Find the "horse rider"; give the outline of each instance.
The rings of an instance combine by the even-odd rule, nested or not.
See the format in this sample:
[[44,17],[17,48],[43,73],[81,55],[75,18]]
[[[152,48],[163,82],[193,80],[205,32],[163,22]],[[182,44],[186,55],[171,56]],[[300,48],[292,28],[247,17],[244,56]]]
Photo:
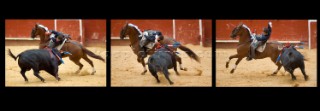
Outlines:
[[151,50],[155,45],[156,41],[155,41],[156,39],[162,37],[163,39],[163,36],[161,32],[160,31],[150,30],[145,30],[140,37],[142,37],[139,44],[141,48],[142,55],[144,58],[147,54],[147,52]]
[[268,27],[264,27],[263,30],[262,34],[260,35],[255,35],[254,33],[253,38],[254,38],[258,41],[256,42],[254,42],[254,39],[250,46],[250,50],[247,58],[248,61],[252,60],[252,58],[255,58],[255,49],[259,46],[265,44],[270,37],[271,36],[272,28],[272,22],[269,22],[268,25]]
[[[44,33],[50,37],[50,41],[49,42],[48,47],[54,49],[52,48],[56,48],[56,46],[60,45],[65,38],[66,40],[66,38],[63,33],[53,30],[49,30]],[[63,52],[62,55],[68,55],[72,55],[72,54],[66,51],[61,51]],[[64,63],[62,59],[62,56],[61,56],[58,54],[57,54],[53,51],[52,51],[55,55],[58,55],[61,62]],[[57,49],[57,50],[61,52],[60,49]]]

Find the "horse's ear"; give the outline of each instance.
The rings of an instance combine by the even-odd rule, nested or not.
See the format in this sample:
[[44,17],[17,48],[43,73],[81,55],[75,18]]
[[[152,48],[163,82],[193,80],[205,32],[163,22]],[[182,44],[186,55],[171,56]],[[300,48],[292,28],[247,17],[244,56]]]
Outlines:
[[239,26],[242,26],[243,24],[243,22],[240,22]]
[[39,24],[40,23],[36,23],[35,26],[35,28],[38,28]]
[[128,26],[129,22],[127,20],[125,24],[127,24],[124,26]]

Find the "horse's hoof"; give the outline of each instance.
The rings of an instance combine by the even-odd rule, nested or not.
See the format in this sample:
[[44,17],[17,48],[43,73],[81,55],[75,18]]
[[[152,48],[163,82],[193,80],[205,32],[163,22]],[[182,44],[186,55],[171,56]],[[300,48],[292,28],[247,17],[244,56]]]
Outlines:
[[228,68],[229,64],[228,66],[228,62],[226,65],[226,68]]
[[141,75],[146,75],[144,74],[148,71],[146,70],[142,72]]
[[187,68],[180,68],[180,70],[187,71]]
[[176,75],[180,76],[181,75],[177,72],[176,71]]
[[296,77],[292,77],[292,80],[295,81],[296,79]]
[[80,73],[80,70],[79,70],[74,73],[78,74]]
[[274,73],[269,76],[276,76],[277,73]]
[[272,76],[273,75],[275,75],[279,72],[273,72]]
[[305,76],[305,81],[308,81],[309,80],[309,76]]
[[232,75],[234,73],[234,69],[233,68],[230,72]]
[[95,71],[90,74],[93,75],[97,72]]
[[59,77],[55,78],[59,81],[61,80]]
[[170,85],[173,85],[175,83],[171,82],[170,81]]

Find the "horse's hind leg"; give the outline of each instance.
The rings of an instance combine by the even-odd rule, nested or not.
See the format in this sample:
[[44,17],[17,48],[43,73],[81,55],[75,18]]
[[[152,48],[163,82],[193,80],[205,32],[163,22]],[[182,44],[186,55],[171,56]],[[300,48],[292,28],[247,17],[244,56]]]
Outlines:
[[278,62],[276,65],[278,66],[277,70],[274,71],[272,75],[273,76],[275,76],[281,68],[283,66]]
[[179,56],[175,54],[175,57],[178,62],[179,62],[180,70],[188,71],[187,70],[187,68],[182,66],[182,61],[180,56],[179,58]]
[[238,58],[233,69],[230,71],[231,74],[234,73],[234,69],[235,70],[237,66],[243,58]]
[[73,58],[71,58],[69,59],[75,63],[75,64],[79,66],[79,69],[74,73],[78,74],[83,67],[83,64],[80,63],[80,58],[75,58],[77,59]]
[[282,67],[282,63],[281,65],[280,61],[276,63],[276,61],[277,57],[273,57],[272,60],[278,67],[273,73],[273,74],[270,75],[275,76],[281,68]]
[[86,56],[88,55],[84,55],[82,58],[90,64],[92,68],[92,71],[91,75],[95,75],[94,74],[96,71],[94,67],[93,62]]

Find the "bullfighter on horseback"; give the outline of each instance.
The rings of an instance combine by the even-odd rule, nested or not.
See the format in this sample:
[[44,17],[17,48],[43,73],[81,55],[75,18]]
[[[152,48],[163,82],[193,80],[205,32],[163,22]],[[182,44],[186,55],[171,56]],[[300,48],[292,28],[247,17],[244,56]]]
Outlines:
[[264,27],[263,30],[262,34],[261,35],[257,35],[253,34],[252,37],[253,35],[252,39],[256,39],[258,41],[252,40],[252,42],[250,46],[249,55],[248,53],[247,60],[249,61],[253,59],[251,58],[255,58],[255,51],[258,46],[265,44],[270,37],[271,36],[272,28],[272,22],[269,22],[268,25],[268,27]]
[[57,49],[58,51],[62,52],[62,55],[58,54],[54,51],[53,50],[56,50],[53,48],[55,48],[67,39],[64,35],[63,33],[53,30],[48,30],[48,28],[43,25],[39,25],[39,26],[44,28],[46,30],[45,34],[50,37],[50,40],[48,45],[47,46],[47,47],[52,49],[52,52],[53,53],[57,56],[58,56],[59,60],[63,63],[65,62],[62,60],[62,56],[65,55],[71,55],[71,53],[64,51],[60,51],[61,48]]

